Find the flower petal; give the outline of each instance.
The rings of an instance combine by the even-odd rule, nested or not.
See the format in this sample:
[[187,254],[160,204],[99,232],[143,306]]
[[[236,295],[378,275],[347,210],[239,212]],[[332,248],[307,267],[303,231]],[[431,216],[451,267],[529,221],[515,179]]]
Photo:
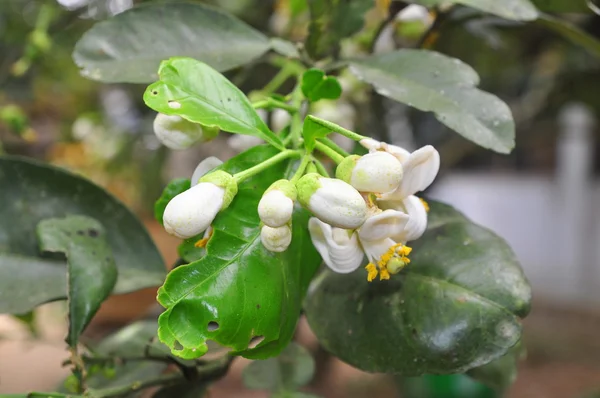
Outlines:
[[355,270],[361,265],[364,255],[359,244],[355,233],[350,235],[349,231],[338,228],[334,228],[314,217],[309,220],[309,230],[313,244],[329,268],[338,273],[349,273]]
[[380,149],[382,144],[381,142],[371,138],[365,138],[359,141],[360,146],[361,145],[365,148],[372,152]]
[[427,213],[425,207],[419,198],[413,195],[412,195],[403,200],[403,206],[409,217],[409,220],[404,230],[403,234],[393,237],[399,241],[404,242],[415,240],[422,236],[427,227]]
[[383,200],[396,200],[403,199],[418,192],[426,189],[434,180],[439,170],[440,162],[439,153],[433,147],[428,145],[410,154],[409,158],[403,163],[404,176],[397,190],[391,193],[385,194],[382,197]]
[[409,220],[409,216],[401,211],[389,209],[378,214],[368,218],[359,230],[359,237],[361,242],[368,241],[375,241],[391,237],[402,234]]
[[392,246],[396,245],[396,242],[390,238],[384,238],[386,239],[374,240],[370,241],[360,240],[364,251],[370,263],[377,264],[381,258]]
[[410,152],[403,148],[398,146],[385,143],[382,143],[382,149],[396,157],[399,161],[403,163],[407,161],[408,160],[410,156]]
[[224,163],[216,157],[212,156],[206,158],[200,162],[194,171],[191,178],[191,186],[195,186],[199,183],[199,179],[210,171]]

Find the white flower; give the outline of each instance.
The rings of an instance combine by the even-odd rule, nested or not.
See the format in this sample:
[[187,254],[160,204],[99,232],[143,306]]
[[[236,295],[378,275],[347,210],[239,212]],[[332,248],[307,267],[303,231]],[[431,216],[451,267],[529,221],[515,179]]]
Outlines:
[[399,186],[402,180],[403,172],[403,168],[401,163],[396,157],[389,153],[381,151],[376,151],[362,156],[352,155],[345,158],[338,166],[336,170],[336,177],[350,184],[359,191],[363,192],[384,193],[390,192],[396,190]]
[[367,206],[364,199],[358,191],[350,185],[342,180],[327,178],[315,173],[309,173],[302,177],[296,185],[298,192],[298,199],[301,204],[312,212],[317,218],[333,226],[341,228],[355,229],[362,225],[366,218],[367,214]]
[[290,222],[292,217],[294,206],[294,202],[297,197],[297,191],[295,185],[288,180],[283,179],[277,181],[270,186],[262,197],[259,203],[258,208],[259,217],[263,223],[273,228],[280,227]]
[[217,136],[219,129],[204,127],[199,124],[193,123],[177,115],[169,115],[158,113],[153,124],[155,134],[162,144],[174,150],[180,150],[188,148],[197,143],[209,140]]
[[237,184],[233,176],[221,170],[217,170],[208,174],[201,178],[198,184],[174,197],[167,205],[163,217],[163,225],[168,233],[183,239],[187,239],[207,230],[220,210],[227,208],[237,193]]
[[292,238],[291,228],[287,225],[275,228],[270,227],[266,225],[261,228],[261,241],[266,249],[272,252],[282,252],[286,250],[289,246],[291,242]]
[[191,178],[191,186],[196,186],[199,182],[200,178],[215,168],[224,163],[216,157],[212,156],[206,158],[200,162],[194,171]]
[[209,182],[201,182],[182,193],[176,196],[168,203],[163,216],[165,230],[169,233],[183,239],[192,237],[206,230],[210,225],[220,210],[223,204],[225,193],[225,189]]
[[373,280],[379,273],[381,279],[389,279],[390,273],[397,273],[410,261],[406,256],[412,251],[399,240],[406,232],[409,220],[409,216],[399,211],[393,210],[385,210],[367,219],[359,230],[353,231],[333,227],[315,218],[311,218],[309,222],[309,229],[314,246],[318,250],[326,264],[334,271],[340,273],[349,273],[355,271],[361,264],[365,254],[369,261],[367,268],[369,281]]

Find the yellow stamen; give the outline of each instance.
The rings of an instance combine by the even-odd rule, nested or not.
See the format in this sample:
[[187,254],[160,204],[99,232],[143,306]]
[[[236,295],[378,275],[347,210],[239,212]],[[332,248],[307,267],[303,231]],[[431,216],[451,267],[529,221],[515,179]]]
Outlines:
[[213,233],[212,229],[211,229],[206,237],[203,238],[197,241],[194,245],[194,247],[200,248],[204,248],[207,244]]
[[386,269],[382,269],[380,272],[380,280],[389,280],[390,278],[390,274],[388,270]]
[[430,211],[430,208],[428,204],[424,199],[420,198],[419,199],[423,205],[427,213],[428,212]]
[[412,248],[405,245],[397,252],[402,256],[407,256],[412,252]]
[[377,267],[372,263],[370,263],[365,267],[368,272],[367,278],[368,282],[371,282],[377,277],[378,273]]

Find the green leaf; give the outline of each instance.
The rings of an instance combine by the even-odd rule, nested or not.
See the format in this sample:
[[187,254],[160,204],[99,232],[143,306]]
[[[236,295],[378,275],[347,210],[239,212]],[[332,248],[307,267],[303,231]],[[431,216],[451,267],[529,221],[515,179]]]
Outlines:
[[462,374],[452,374],[448,375],[427,375],[419,377],[399,377],[400,387],[401,393],[403,397],[451,398],[500,398],[500,396],[492,389],[478,382],[477,382]]
[[587,0],[532,0],[533,3],[539,10],[547,12],[564,13],[590,13],[591,11],[586,1]]
[[336,78],[331,76],[325,76],[325,74],[322,70],[316,69],[310,69],[303,73],[301,84],[301,89],[306,98],[311,102],[315,102],[322,99],[330,99],[334,100],[339,98],[342,93],[342,87]]
[[149,4],[133,8],[94,25],[76,44],[73,56],[74,61],[82,70],[82,74],[89,78],[105,82],[149,83],[157,79],[157,70],[161,61],[176,56],[189,56],[205,62],[218,71],[226,71],[246,64],[266,52],[270,45],[267,37],[231,15],[205,5],[197,4],[176,3],[174,4]]
[[332,55],[338,55],[340,48],[340,41],[356,33],[361,30],[364,24],[364,16],[367,11],[374,6],[374,2],[370,0],[308,0],[311,20],[309,27],[309,35],[306,41],[306,48],[309,55],[315,59],[320,59]]
[[271,38],[270,41],[271,48],[276,52],[280,54],[289,58],[296,58],[296,59],[300,58],[300,54],[296,45],[289,41],[279,38]]
[[37,233],[40,244],[40,249],[45,252],[63,253],[67,259],[68,300],[69,312],[69,329],[66,341],[72,348],[78,344],[79,337],[96,313],[102,303],[110,294],[116,284],[117,276],[117,270],[110,246],[106,240],[106,234],[101,224],[95,219],[84,216],[69,216],[61,219],[55,218],[43,220],[38,224]]
[[[273,253],[266,250],[260,240],[260,222],[257,212],[257,205],[264,191],[275,181],[290,175],[293,171],[288,162],[282,162],[243,182],[239,187],[239,192],[228,209],[218,215],[213,224],[213,234],[207,245],[207,254],[200,260],[177,268],[172,271],[158,293],[158,301],[167,309],[159,318],[159,338],[171,348],[173,354],[185,358],[196,358],[206,353],[208,339],[233,349],[235,353],[251,359],[261,359],[276,355],[287,345],[293,334],[307,286],[320,263],[320,259],[310,240],[307,229],[308,212],[298,207],[294,212],[292,233],[293,237],[290,247],[284,253]],[[274,156],[277,152],[273,147],[259,146],[242,153],[222,165],[222,169],[232,174],[246,169]],[[251,339],[254,343],[263,338],[255,348],[251,348]]]
[[535,20],[538,16],[537,10],[530,0],[504,0],[500,1],[496,0],[452,0],[449,2],[446,0],[411,0],[411,2],[423,5],[427,7],[431,7],[451,3],[460,4],[478,9],[485,12],[497,15],[506,19],[521,21],[530,21]]
[[187,263],[193,262],[201,259],[205,255],[206,251],[206,247],[197,247],[196,244],[198,241],[204,237],[204,231],[203,233],[191,238],[184,240],[178,247],[178,251],[179,257],[183,259]]
[[310,151],[314,149],[317,138],[324,138],[333,131],[329,128],[319,123],[319,121],[314,119],[310,117],[305,118],[303,125],[303,131],[302,135],[304,139],[304,144],[307,150]]
[[23,314],[16,314],[12,316],[21,322],[25,326],[26,326],[32,337],[37,338],[39,337],[39,332],[36,321],[37,317],[36,316],[36,312],[33,310]]
[[162,225],[163,223],[163,216],[165,209],[167,205],[174,197],[183,192],[189,189],[191,185],[190,179],[179,178],[171,181],[168,184],[164,189],[159,199],[155,202],[154,209],[154,215],[156,220]]
[[311,327],[321,344],[329,351],[344,361],[364,371],[394,373],[410,376],[433,374],[460,373],[485,364],[503,355],[519,340],[521,333],[520,317],[524,317],[530,310],[531,289],[512,251],[504,241],[492,232],[473,223],[449,206],[433,202],[431,206],[428,228],[423,237],[414,242],[410,265],[401,273],[386,281],[367,282],[365,269],[360,269],[351,274],[337,274],[328,271],[319,276],[311,288],[305,304],[305,311]]
[[517,375],[517,369],[519,361],[525,356],[525,350],[523,344],[519,342],[509,350],[507,354],[485,365],[469,370],[466,375],[500,392],[505,392],[515,382]]
[[514,148],[515,126],[511,112],[507,105],[497,97],[476,88],[479,83],[479,77],[473,69],[460,61],[435,52],[420,50],[405,49],[382,55],[378,55],[352,62],[351,69],[358,77],[374,86],[379,94],[407,104],[420,110],[433,112],[439,121],[480,146],[502,153],[508,153]]
[[81,177],[58,168],[29,159],[9,156],[0,158],[0,197],[3,204],[0,209],[0,313],[24,313],[43,303],[55,300],[66,299],[66,263],[62,260],[39,258],[39,249],[35,234],[36,225],[43,219],[71,215],[86,215],[102,222],[118,269],[118,279],[113,293],[121,294],[161,284],[166,274],[164,263],[159,252],[141,222],[119,201],[99,187]]
[[206,64],[190,58],[172,58],[161,63],[159,70],[160,80],[150,85],[144,93],[144,101],[151,108],[158,112],[170,115],[178,115],[190,121],[229,132],[254,136],[258,137],[279,148],[284,149],[281,141],[267,126],[256,112],[247,97],[234,85],[221,74]]
[[264,360],[258,360],[251,363],[243,369],[243,380],[246,387],[252,389],[267,390],[275,392],[280,391],[293,391],[309,383],[314,374],[315,368],[315,363],[309,352],[299,344],[292,342],[277,357]]
[[205,396],[208,386],[208,384],[204,382],[197,382],[188,382],[183,384],[179,384],[171,386],[167,386],[162,388],[152,395],[153,398],[200,398]]
[[600,41],[593,36],[589,34],[567,21],[546,14],[542,14],[536,23],[549,29],[562,36],[569,41],[578,46],[580,46],[592,55],[596,57],[600,57]]

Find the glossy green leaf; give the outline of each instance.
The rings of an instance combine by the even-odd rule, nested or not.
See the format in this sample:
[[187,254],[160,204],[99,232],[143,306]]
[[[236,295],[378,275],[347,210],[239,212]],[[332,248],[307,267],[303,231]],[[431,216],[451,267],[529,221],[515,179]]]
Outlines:
[[310,12],[310,16],[309,35],[305,44],[308,54],[315,59],[320,59],[332,55],[336,55],[339,53],[341,40],[349,37],[361,30],[364,24],[364,19],[365,13],[371,8],[375,6],[373,0],[307,0]]
[[92,218],[84,216],[68,216],[64,218],[55,218],[43,220],[38,224],[37,233],[40,244],[40,249],[45,252],[63,253],[67,260],[67,294],[69,313],[69,329],[66,341],[72,348],[78,344],[79,337],[96,313],[102,303],[111,293],[116,283],[117,277],[117,270],[110,246],[106,240],[106,233],[101,223]]
[[507,354],[485,365],[469,370],[466,375],[494,389],[499,392],[504,392],[513,384],[517,377],[518,364],[520,360],[524,358],[525,354],[525,350],[523,344],[519,342],[509,350]]
[[568,21],[545,14],[542,14],[536,23],[549,29],[562,36],[569,41],[576,45],[581,47],[587,51],[592,55],[596,57],[600,57],[600,40],[582,30]]
[[243,380],[246,387],[252,389],[267,390],[275,392],[280,391],[293,391],[309,383],[314,374],[315,368],[315,364],[314,360],[308,351],[299,344],[292,342],[277,357],[264,360],[258,360],[251,363],[243,369]]
[[591,10],[588,5],[586,0],[532,0],[533,3],[539,10],[547,12],[564,13],[591,13]]
[[105,82],[149,83],[157,79],[157,71],[161,61],[176,56],[186,56],[195,58],[208,64],[217,70],[224,71],[244,65],[266,52],[270,45],[267,37],[231,15],[202,4],[180,3],[162,4],[158,3],[138,6],[94,25],[79,41],[75,47],[73,58],[85,77]]
[[163,216],[165,209],[167,205],[174,197],[190,188],[191,184],[190,179],[179,178],[171,181],[168,184],[164,189],[159,199],[155,202],[154,209],[154,215],[156,220],[162,225],[163,223]]
[[515,125],[509,107],[497,97],[476,88],[479,83],[479,77],[473,69],[459,60],[432,51],[405,49],[382,55],[378,55],[352,62],[351,69],[359,78],[373,85],[379,94],[407,104],[420,110],[433,112],[439,121],[480,146],[502,153],[508,153],[514,148],[515,136]]
[[462,374],[452,374],[448,375],[427,375],[419,377],[400,377],[400,383],[402,397],[452,398],[501,398],[494,390]]
[[204,232],[203,233],[191,238],[185,240],[179,245],[178,250],[179,257],[188,263],[196,261],[201,259],[206,253],[206,247],[197,247],[196,244],[199,240],[203,238]]
[[472,7],[488,13],[494,14],[507,19],[521,21],[528,21],[535,20],[538,16],[537,10],[530,0],[504,0],[500,1],[496,0],[453,0],[449,1],[445,0],[412,0],[409,2],[417,3],[429,7],[437,6],[443,4],[454,3]]
[[[213,234],[207,245],[207,254],[200,260],[177,268],[172,271],[158,293],[158,301],[167,309],[159,318],[159,338],[171,348],[173,354],[186,358],[200,357],[208,350],[205,342],[209,339],[231,348],[238,354],[251,359],[261,359],[276,355],[287,345],[293,334],[307,286],[320,263],[318,254],[311,244],[307,230],[308,212],[298,207],[294,213],[292,233],[293,237],[290,247],[284,253],[273,253],[266,250],[261,243],[257,205],[263,193],[274,181],[290,175],[292,167],[285,161],[241,183],[237,195],[228,209],[218,215],[213,224]],[[250,149],[225,163],[220,168],[233,174],[264,161],[277,153],[275,148],[261,146]]]
[[37,225],[42,219],[72,215],[86,215],[102,222],[118,269],[118,280],[113,293],[125,293],[161,284],[166,274],[164,263],[161,256],[141,222],[119,201],[99,187],[81,177],[58,168],[25,158],[15,157],[1,157],[0,162],[0,197],[3,204],[0,208],[0,313],[25,313],[41,303],[66,298],[66,263],[61,260],[41,258],[35,231]]
[[306,98],[311,102],[315,102],[322,99],[330,99],[334,100],[339,98],[342,93],[342,87],[336,78],[331,76],[326,76],[322,70],[316,69],[308,69],[302,76],[301,85],[301,89]]
[[151,108],[158,112],[170,115],[178,115],[190,121],[229,132],[254,136],[258,137],[279,148],[283,148],[281,141],[267,126],[256,112],[248,99],[240,90],[221,74],[206,64],[190,58],[172,58],[161,63],[159,70],[160,80],[150,85],[144,93],[144,101]]
[[431,206],[428,228],[423,237],[414,242],[410,265],[401,273],[386,281],[367,282],[365,269],[360,269],[351,274],[337,274],[327,271],[317,278],[306,300],[305,311],[311,327],[324,347],[344,361],[363,370],[415,376],[430,373],[434,374],[459,373],[487,363],[503,355],[519,340],[521,333],[519,318],[527,315],[530,307],[531,289],[512,251],[504,241],[492,232],[473,223],[449,206],[433,202]]

